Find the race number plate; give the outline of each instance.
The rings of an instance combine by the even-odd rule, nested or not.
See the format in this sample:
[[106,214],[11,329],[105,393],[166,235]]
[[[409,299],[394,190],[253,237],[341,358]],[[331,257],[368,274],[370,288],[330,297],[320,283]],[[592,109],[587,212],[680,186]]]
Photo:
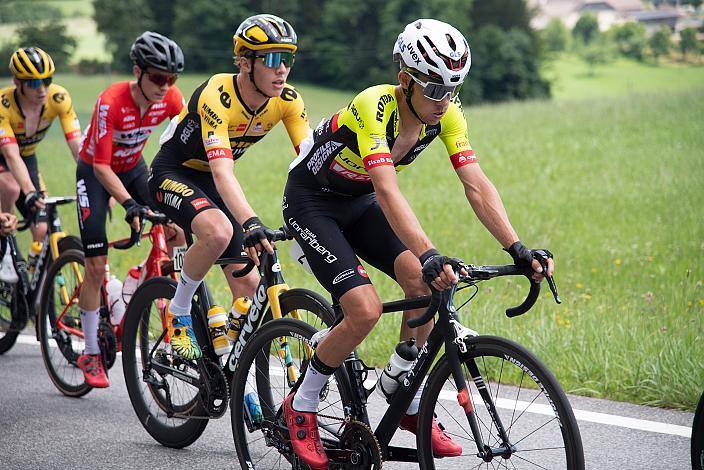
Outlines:
[[184,245],[184,246],[175,247],[174,252],[173,261],[174,271],[180,272],[182,270],[184,259],[184,257],[188,247]]

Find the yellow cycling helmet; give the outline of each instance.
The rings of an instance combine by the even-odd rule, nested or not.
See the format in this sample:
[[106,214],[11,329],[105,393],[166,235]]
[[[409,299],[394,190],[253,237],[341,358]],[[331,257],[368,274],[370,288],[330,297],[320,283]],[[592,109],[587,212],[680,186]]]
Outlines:
[[238,28],[233,38],[235,56],[239,56],[242,49],[257,50],[276,48],[280,48],[287,49],[294,53],[297,49],[297,36],[292,26],[286,21],[279,17],[269,14],[259,14],[247,18]]
[[37,47],[27,47],[18,49],[12,54],[9,66],[11,72],[15,78],[23,80],[26,79],[45,79],[51,77],[55,71],[55,65],[49,54]]

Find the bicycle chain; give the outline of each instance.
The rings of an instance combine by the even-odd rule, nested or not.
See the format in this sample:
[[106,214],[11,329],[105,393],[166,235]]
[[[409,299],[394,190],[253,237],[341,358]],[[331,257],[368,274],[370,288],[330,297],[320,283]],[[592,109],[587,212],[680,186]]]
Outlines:
[[365,468],[378,470],[382,468],[383,464],[383,460],[381,447],[372,429],[364,423],[354,420],[347,420],[344,429],[340,438],[340,445],[345,448],[353,450],[362,461],[353,462],[349,465],[345,464],[339,466],[340,470],[347,469],[356,469]]

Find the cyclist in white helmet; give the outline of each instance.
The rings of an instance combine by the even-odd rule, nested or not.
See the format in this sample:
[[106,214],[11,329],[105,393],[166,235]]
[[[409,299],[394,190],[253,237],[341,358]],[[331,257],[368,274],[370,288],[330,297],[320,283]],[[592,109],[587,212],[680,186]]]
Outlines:
[[[319,125],[312,136],[302,142],[300,156],[291,165],[283,203],[284,220],[292,230],[318,280],[341,303],[345,317],[319,344],[300,387],[284,400],[284,413],[295,453],[313,469],[327,468],[328,461],[319,438],[316,415],[321,390],[333,372],[374,327],[382,312],[381,301],[358,257],[395,279],[408,297],[430,294],[429,284],[441,291],[458,282],[447,257],[440,254],[423,230],[398,185],[397,173],[412,163],[432,140],[439,137],[447,149],[449,159],[464,187],[467,198],[476,215],[517,264],[534,268],[536,282],[543,278],[542,269],[530,250],[523,245],[511,225],[498,192],[482,171],[468,140],[466,121],[457,95],[471,65],[469,45],[463,35],[451,25],[431,19],[420,19],[408,25],[398,37],[394,49],[394,59],[400,62],[399,83],[374,86],[362,91],[347,106]],[[432,445],[434,454],[443,457],[459,456],[463,449],[433,422]],[[410,330],[406,322],[423,311],[404,311],[400,340],[414,337],[422,345],[433,324]],[[402,428],[415,433],[422,386],[401,422]],[[552,274],[553,265],[550,259],[547,274]]]

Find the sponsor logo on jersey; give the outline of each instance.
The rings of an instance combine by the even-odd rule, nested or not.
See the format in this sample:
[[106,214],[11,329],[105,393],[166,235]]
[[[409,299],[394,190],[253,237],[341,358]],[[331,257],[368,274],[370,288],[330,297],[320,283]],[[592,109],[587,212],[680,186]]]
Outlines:
[[163,201],[159,201],[178,210],[179,209],[182,202],[182,198],[172,193],[165,193],[163,199]]
[[192,201],[191,200],[191,205],[193,206],[195,210],[198,210],[205,207],[209,207],[210,205],[208,199],[204,198],[199,198]]
[[261,132],[263,131],[263,127],[261,122],[257,122],[253,129],[254,132]]
[[156,110],[167,107],[168,103],[166,102],[159,102],[161,103],[156,103],[151,105],[150,107],[150,111]]
[[107,134],[107,118],[109,109],[109,105],[101,104],[99,105],[98,124],[98,138],[101,139]]
[[180,136],[180,140],[185,144],[186,144],[188,140],[197,127],[197,124],[195,120],[189,118],[189,119],[185,126],[184,126]]
[[63,93],[56,93],[52,95],[52,99],[57,103],[61,103],[65,101],[65,94]]
[[365,126],[363,119],[359,116],[359,112],[355,105],[351,103],[350,110],[352,114],[355,118],[357,122],[360,129],[363,129]]
[[137,118],[133,115],[126,115],[123,120],[124,123],[128,122],[137,120],[135,119]]
[[222,84],[218,89],[218,91],[222,92],[220,94],[220,101],[223,106],[228,109],[231,107],[231,98],[229,94],[225,90],[224,92],[224,87]]
[[344,167],[335,161],[331,167],[332,171],[347,179],[354,181],[366,182],[371,180],[371,177],[367,174],[358,173]]
[[379,99],[377,106],[376,120],[379,122],[383,122],[383,115],[385,106],[393,100],[392,94],[383,94]]
[[203,103],[200,115],[210,126],[210,127],[217,128],[217,126],[223,123],[222,119],[218,115],[215,111],[214,111],[205,103]]
[[368,278],[368,275],[365,269],[360,265],[358,265],[357,270],[360,276],[365,277],[363,278]]
[[370,152],[371,151],[378,149],[383,144],[384,146],[388,148],[388,145],[385,137],[374,135],[372,136],[371,136],[375,142],[374,146],[370,148]]
[[247,126],[247,124],[242,123],[244,124],[239,124],[236,129],[236,132],[244,132],[246,130]]
[[159,186],[159,190],[160,189],[174,193],[179,194],[185,197],[188,197],[194,194],[194,190],[187,185],[170,179],[166,177]]
[[217,136],[213,136],[211,137],[207,137],[204,141],[204,145],[207,147],[215,146],[220,144],[221,143],[221,139]]
[[210,160],[220,158],[228,158],[232,153],[232,151],[226,153],[226,149],[220,148],[216,148],[214,149],[208,150],[206,154],[208,160]]
[[315,151],[306,164],[308,169],[314,174],[318,173],[325,162],[336,150],[340,148],[344,144],[333,141],[327,141],[318,148]]

